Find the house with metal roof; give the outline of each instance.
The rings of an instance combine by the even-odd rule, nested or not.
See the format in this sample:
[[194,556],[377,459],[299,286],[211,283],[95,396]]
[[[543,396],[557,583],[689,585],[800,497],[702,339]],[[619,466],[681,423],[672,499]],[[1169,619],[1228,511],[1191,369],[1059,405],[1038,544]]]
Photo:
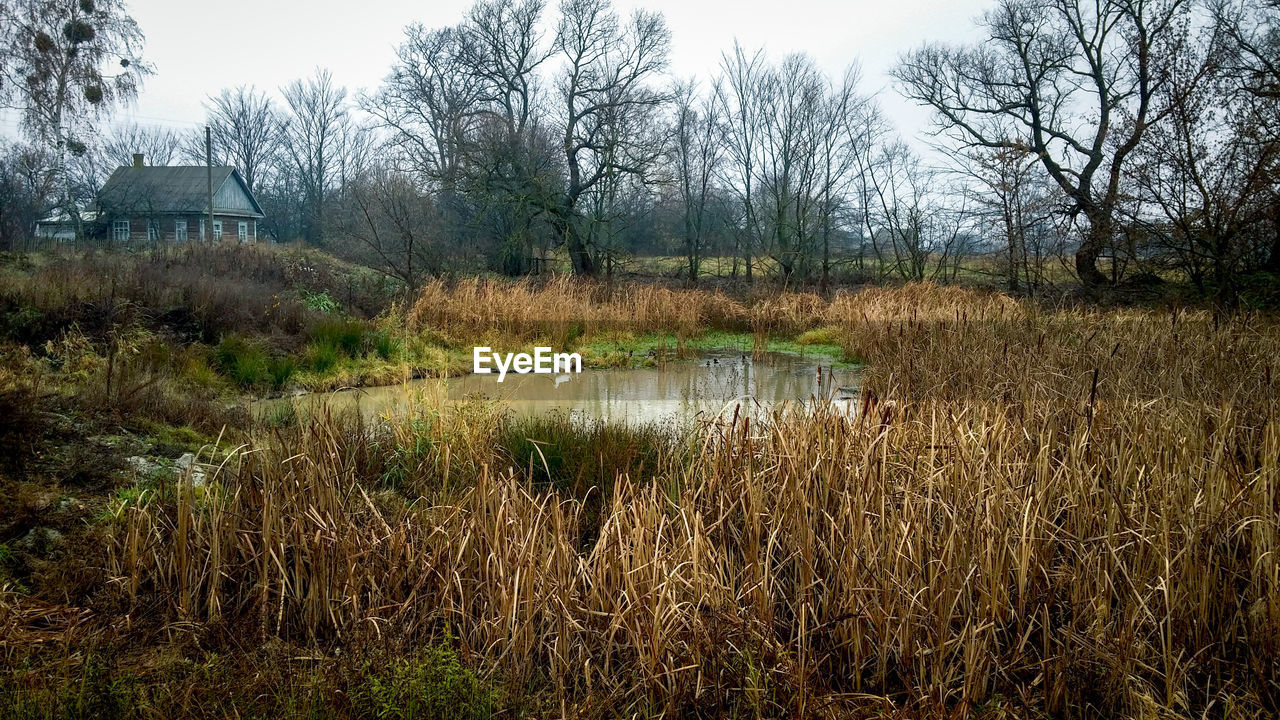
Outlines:
[[98,233],[115,244],[201,241],[231,239],[241,242],[256,242],[258,238],[258,221],[264,218],[262,209],[238,171],[232,167],[212,167],[213,207],[212,229],[207,227],[209,215],[209,168],[202,166],[144,166],[142,156],[135,156],[133,166],[119,166],[98,193],[97,218]]

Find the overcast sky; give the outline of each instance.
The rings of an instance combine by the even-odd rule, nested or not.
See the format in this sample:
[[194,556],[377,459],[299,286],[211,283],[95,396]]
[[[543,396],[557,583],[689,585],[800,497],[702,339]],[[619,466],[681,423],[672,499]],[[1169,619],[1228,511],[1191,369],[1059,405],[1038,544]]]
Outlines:
[[[213,3],[166,0],[129,0],[128,7],[147,37],[144,57],[156,67],[134,107],[118,112],[115,122],[127,117],[146,125],[161,125],[179,129],[198,127],[204,118],[204,98],[224,88],[250,83],[277,94],[279,86],[309,74],[318,66],[328,67],[338,82],[354,90],[375,87],[387,73],[406,25],[417,20],[430,27],[456,24],[472,0],[305,0],[223,0]],[[683,76],[710,77],[735,38],[748,48],[764,47],[775,58],[793,51],[805,51],[836,78],[853,61],[862,63],[865,91],[881,91],[881,103],[906,136],[925,128],[927,114],[897,97],[886,74],[900,52],[927,40],[964,40],[974,37],[973,19],[992,4],[989,0],[614,0],[621,10],[639,6],[663,12],[672,32],[671,72]],[[6,134],[12,134],[14,118],[0,122]],[[555,0],[549,0],[548,15],[554,15]]]

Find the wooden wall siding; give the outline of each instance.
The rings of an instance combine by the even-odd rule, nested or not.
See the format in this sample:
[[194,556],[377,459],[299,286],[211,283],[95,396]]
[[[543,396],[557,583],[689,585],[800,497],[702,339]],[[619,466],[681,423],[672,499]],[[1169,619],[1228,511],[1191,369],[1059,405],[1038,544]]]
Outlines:
[[[207,215],[164,215],[157,218],[160,235],[157,241],[166,242],[176,242],[175,222],[185,219],[187,223],[187,242],[195,242],[212,238]],[[256,242],[256,221],[239,216],[215,214],[214,219],[223,222],[223,240],[238,241],[238,223],[243,221],[247,223],[247,242]],[[130,227],[129,243],[144,243],[148,241],[147,226],[148,218],[135,216],[129,219]],[[115,242],[114,221],[122,218],[116,218],[106,225],[107,238]],[[200,233],[201,221],[206,225],[206,238],[201,238]]]
[[215,209],[240,210],[252,213],[257,213],[250,199],[238,182],[233,177],[229,176],[215,194],[214,204]]

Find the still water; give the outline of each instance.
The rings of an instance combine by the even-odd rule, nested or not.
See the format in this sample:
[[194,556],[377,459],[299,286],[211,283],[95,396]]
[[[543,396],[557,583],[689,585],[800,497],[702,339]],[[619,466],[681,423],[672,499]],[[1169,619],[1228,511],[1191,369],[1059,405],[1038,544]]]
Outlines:
[[[710,355],[695,360],[669,361],[658,367],[635,369],[584,369],[580,375],[509,375],[499,384],[496,374],[463,376],[447,380],[447,397],[453,401],[477,394],[499,401],[520,416],[560,411],[579,418],[638,423],[679,421],[732,415],[735,409],[755,416],[783,405],[822,402],[850,408],[856,399],[857,369],[831,367],[828,359],[769,352],[758,358],[734,353]],[[280,403],[295,403],[301,413],[321,402],[328,402],[335,411],[356,407],[370,419],[407,406],[418,393],[437,386],[439,380],[421,380],[399,385],[369,388],[258,402],[256,410],[265,414],[281,407]]]

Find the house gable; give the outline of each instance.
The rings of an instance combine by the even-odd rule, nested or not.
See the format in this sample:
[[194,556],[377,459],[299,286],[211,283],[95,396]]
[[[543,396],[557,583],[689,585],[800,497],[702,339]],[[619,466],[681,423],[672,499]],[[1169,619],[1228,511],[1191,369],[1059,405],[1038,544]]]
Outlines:
[[264,213],[238,172],[234,168],[214,194],[214,211],[219,214],[242,214],[253,217],[263,217]]

